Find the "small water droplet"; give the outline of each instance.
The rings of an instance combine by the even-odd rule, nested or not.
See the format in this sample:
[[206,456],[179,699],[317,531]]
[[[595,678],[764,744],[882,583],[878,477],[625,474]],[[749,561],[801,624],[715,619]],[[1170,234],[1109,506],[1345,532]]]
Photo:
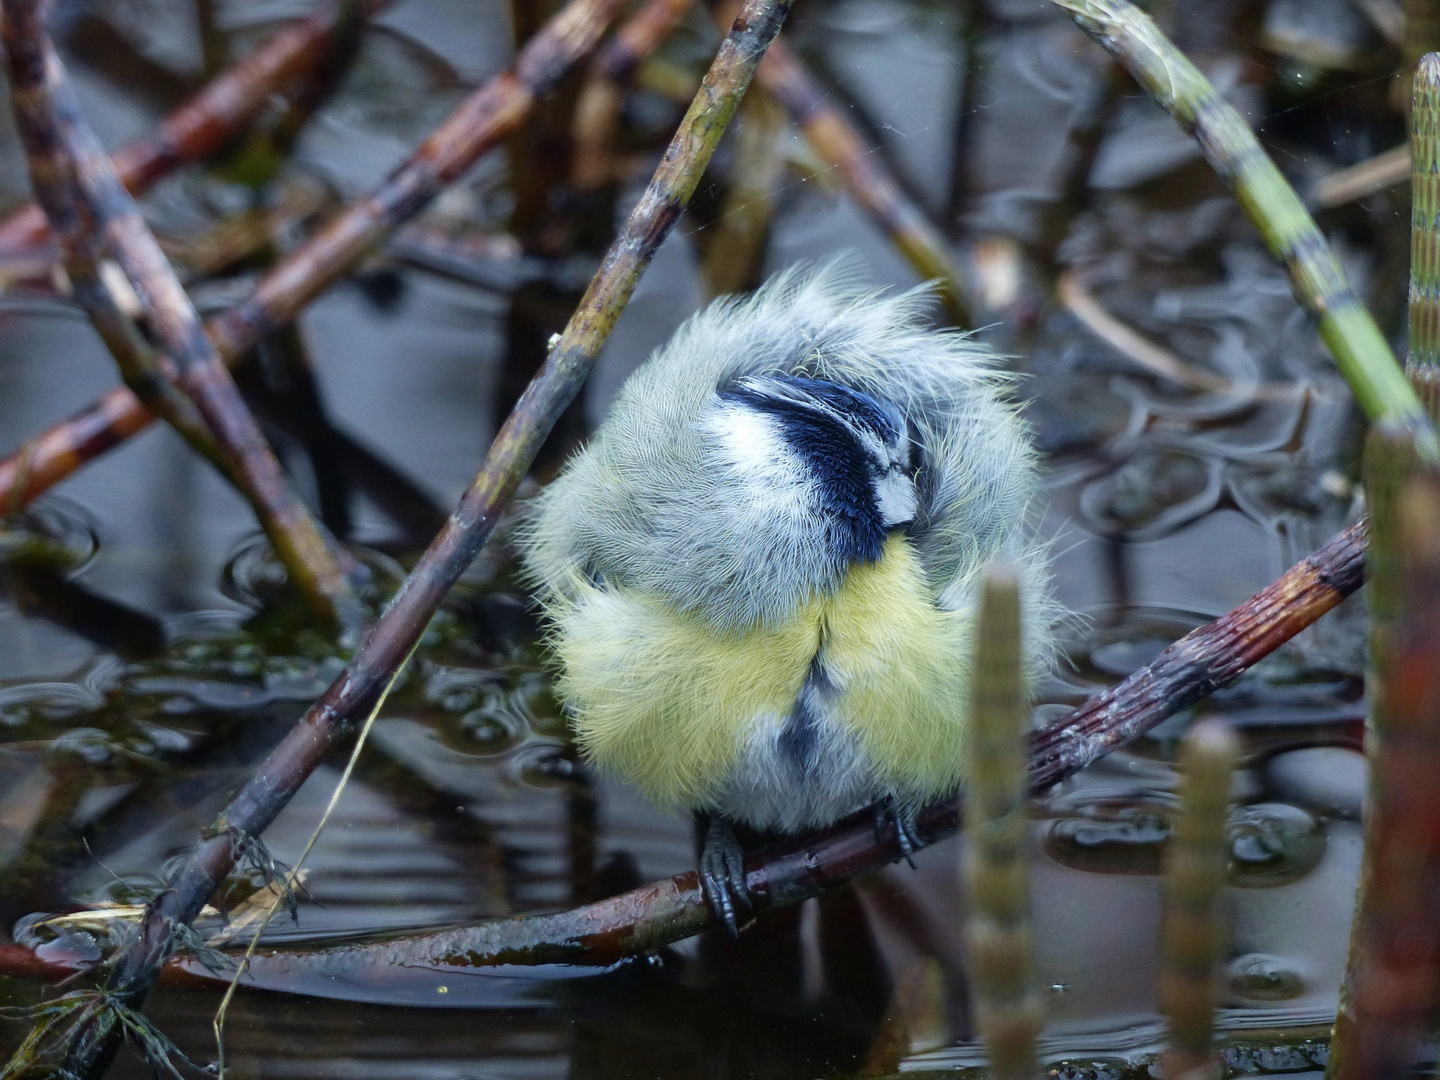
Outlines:
[[1304,989],[1302,981],[1284,960],[1272,955],[1253,953],[1237,957],[1228,966],[1228,983],[1232,992],[1244,998],[1266,1001],[1290,999],[1300,995]]

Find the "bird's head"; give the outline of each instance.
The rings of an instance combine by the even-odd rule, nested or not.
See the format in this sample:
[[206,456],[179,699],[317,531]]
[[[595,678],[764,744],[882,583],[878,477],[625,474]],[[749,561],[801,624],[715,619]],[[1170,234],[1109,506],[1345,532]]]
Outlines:
[[718,402],[703,422],[721,467],[730,470],[745,495],[775,523],[780,541],[787,526],[822,530],[829,555],[838,566],[879,559],[887,532],[913,523],[917,510],[914,444],[904,416],[894,404],[835,383],[788,375],[743,377],[718,392]]

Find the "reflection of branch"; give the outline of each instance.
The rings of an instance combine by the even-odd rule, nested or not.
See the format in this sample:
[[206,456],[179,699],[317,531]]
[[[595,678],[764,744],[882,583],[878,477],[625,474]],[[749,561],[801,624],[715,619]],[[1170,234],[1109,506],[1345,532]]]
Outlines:
[[[113,161],[118,175],[127,188],[137,196],[181,165],[210,158],[268,107],[276,92],[309,75],[328,53],[331,20],[318,16],[289,25],[264,42],[245,59],[229,68],[167,117],[155,132],[115,153]],[[44,240],[48,226],[41,207],[32,203],[0,220],[0,252],[9,252],[35,246]],[[369,15],[384,7],[388,0],[369,0],[363,5]]]
[[[1063,721],[1032,735],[1029,771],[1032,791],[1041,792],[1133,739],[1232,680],[1339,603],[1361,586],[1367,527],[1363,521],[1344,531],[1241,606],[1181,638],[1148,665],[1071,712]],[[271,952],[254,956],[248,978],[260,986],[283,991],[298,974],[321,974],[338,982],[383,981],[399,967],[484,967],[504,964],[613,963],[698,933],[713,923],[696,874],[692,871],[569,912],[516,918],[382,942],[299,953]],[[763,851],[746,859],[747,881],[758,910],[793,904],[902,858],[893,830],[878,837],[868,812],[791,849]],[[960,825],[957,801],[949,799],[929,805],[917,817],[918,836],[927,846],[955,832]],[[179,958],[171,964],[177,980],[207,979],[203,967]],[[307,979],[308,993],[318,984]]]
[[[124,369],[199,450],[220,465],[249,501],[295,584],[322,617],[359,626],[359,605],[340,567],[339,548],[323,531],[295,492],[205,333],[196,311],[79,109],[64,69],[41,25],[35,0],[5,0],[5,40],[17,128],[24,143],[36,195],[66,247],[67,265],[84,272],[84,286],[76,295],[92,302],[89,309]],[[101,277],[98,256],[101,237],[134,294],[159,358],[150,360],[147,348],[125,332],[127,319]]]
[[[262,764],[149,905],[133,943],[114,957],[105,990],[126,1006],[137,1009],[147,997],[174,941],[174,927],[188,925],[236,863],[236,837],[247,843],[260,836],[352,724],[372,710],[410,656],[442,600],[479,551],[551,429],[580,388],[644,270],[688,203],[760,60],[788,12],[789,0],[749,0],[724,42],[652,179],[542,368],[503,425],[471,487],[348,666]],[[70,1039],[63,1069],[69,1075],[92,1079],[104,1071],[119,1045],[119,1032],[88,1026]]]
[[1173,353],[1145,337],[1109,313],[1087,289],[1078,270],[1068,269],[1057,278],[1057,292],[1063,304],[1094,334],[1139,366],[1190,389],[1212,391],[1224,389],[1228,384],[1225,380],[1195,369]]
[[[537,101],[553,89],[577,61],[593,47],[615,12],[616,0],[572,0],[520,52],[511,66],[465,100],[398,169],[367,197],[354,202],[264,276],[247,299],[208,322],[206,329],[226,363],[232,363],[275,329],[292,321],[307,304],[356,266],[393,228],[418,214],[436,194],[463,175],[477,159],[526,122]],[[80,412],[27,442],[25,449],[0,462],[0,505],[25,504],[93,458],[147,426],[154,417],[128,388],[116,388]]]

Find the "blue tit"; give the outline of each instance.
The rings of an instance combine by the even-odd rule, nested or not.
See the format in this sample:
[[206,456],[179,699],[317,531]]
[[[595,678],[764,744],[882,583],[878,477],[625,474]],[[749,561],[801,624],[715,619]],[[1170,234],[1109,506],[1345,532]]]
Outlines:
[[1029,656],[1038,664],[1048,658],[1053,617],[1045,546],[1034,537],[1037,455],[993,357],[964,334],[926,327],[924,290],[895,295],[862,294],[834,268],[783,273],[746,299],[721,299],[694,316],[625,382],[595,436],[533,503],[520,533],[525,569],[548,618],[562,696],[588,760],[634,785],[663,809],[695,812],[705,822],[700,871],[710,902],[732,933],[748,898],[732,822],[787,834],[820,828],[868,806],[880,806],[908,851],[913,810],[962,783],[972,629],[979,572],[990,559],[1006,557],[1020,574]]

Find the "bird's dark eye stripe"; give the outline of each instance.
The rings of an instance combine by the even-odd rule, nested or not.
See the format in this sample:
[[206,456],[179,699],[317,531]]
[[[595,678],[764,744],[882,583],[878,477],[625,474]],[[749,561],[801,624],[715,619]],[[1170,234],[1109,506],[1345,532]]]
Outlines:
[[817,499],[831,522],[830,542],[841,562],[878,560],[885,540],[885,525],[876,500],[874,481],[886,472],[888,462],[863,444],[859,432],[865,428],[893,447],[899,440],[902,429],[875,399],[836,384],[785,376],[749,379],[719,392],[720,400],[768,415],[777,423],[788,448],[803,461],[815,485]]

